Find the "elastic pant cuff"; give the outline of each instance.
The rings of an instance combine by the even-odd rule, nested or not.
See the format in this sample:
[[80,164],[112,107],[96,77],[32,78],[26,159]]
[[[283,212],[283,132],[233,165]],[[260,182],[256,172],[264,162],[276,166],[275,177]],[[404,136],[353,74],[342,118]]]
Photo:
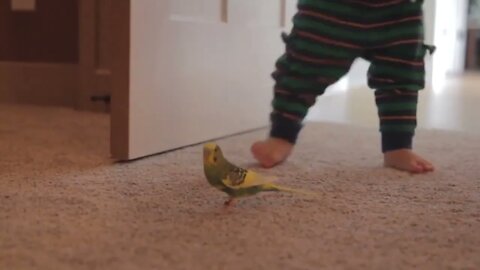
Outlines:
[[272,124],[270,133],[270,137],[282,139],[294,144],[296,143],[299,133],[303,126],[301,122],[285,117],[278,113],[272,113],[270,118]]
[[413,139],[414,134],[413,133],[403,132],[383,132],[382,135],[382,152],[384,153],[390,151],[402,149],[412,149]]

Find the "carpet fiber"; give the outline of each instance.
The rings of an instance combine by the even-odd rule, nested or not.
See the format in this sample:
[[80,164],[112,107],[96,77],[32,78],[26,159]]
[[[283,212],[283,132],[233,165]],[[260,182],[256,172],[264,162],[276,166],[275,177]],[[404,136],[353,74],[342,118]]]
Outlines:
[[[377,130],[359,127],[322,123],[309,123],[302,134],[294,154],[288,162],[271,170],[257,169],[269,175],[280,176],[279,183],[293,187],[311,190],[319,194],[316,198],[279,193],[271,193],[241,200],[232,211],[224,211],[221,205],[226,196],[207,185],[203,175],[201,145],[129,163],[112,163],[108,158],[108,116],[65,109],[1,105],[0,113],[0,269],[413,269],[480,269],[480,142],[478,134],[419,130],[415,144],[418,152],[430,158],[439,170],[427,175],[412,175],[381,167]],[[254,140],[265,136],[265,130],[218,141],[228,159],[240,165],[255,167],[248,148]]]

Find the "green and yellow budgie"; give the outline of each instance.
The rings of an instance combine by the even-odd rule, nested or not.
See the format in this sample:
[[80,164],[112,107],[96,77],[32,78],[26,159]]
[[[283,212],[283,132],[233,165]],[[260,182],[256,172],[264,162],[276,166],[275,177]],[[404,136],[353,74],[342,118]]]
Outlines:
[[205,175],[209,183],[216,188],[228,194],[229,198],[224,204],[228,206],[232,204],[235,198],[255,195],[255,194],[266,191],[282,191],[298,193],[313,194],[311,193],[280,186],[273,183],[266,177],[253,171],[244,169],[234,165],[225,159],[219,146],[214,143],[208,143],[204,145],[203,153],[204,169]]

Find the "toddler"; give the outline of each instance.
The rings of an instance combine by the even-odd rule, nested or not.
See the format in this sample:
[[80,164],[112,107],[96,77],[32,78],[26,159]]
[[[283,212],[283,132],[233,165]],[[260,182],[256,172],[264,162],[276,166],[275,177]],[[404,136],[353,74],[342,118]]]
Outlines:
[[424,88],[425,78],[424,57],[427,51],[433,52],[433,47],[424,44],[424,36],[422,0],[298,0],[298,11],[293,19],[293,28],[290,34],[284,34],[283,39],[286,45],[286,52],[276,61],[276,70],[272,75],[275,81],[271,118],[272,125],[268,139],[254,143],[251,148],[253,154],[263,167],[272,167],[287,159],[291,153],[302,126],[302,121],[318,96],[323,94],[326,88],[346,74],[357,57],[362,57],[370,62],[368,73],[368,86],[374,90],[380,125],[382,151],[384,155],[384,165],[413,173],[424,173],[435,170],[432,164],[412,151],[412,143],[416,122],[418,91]]

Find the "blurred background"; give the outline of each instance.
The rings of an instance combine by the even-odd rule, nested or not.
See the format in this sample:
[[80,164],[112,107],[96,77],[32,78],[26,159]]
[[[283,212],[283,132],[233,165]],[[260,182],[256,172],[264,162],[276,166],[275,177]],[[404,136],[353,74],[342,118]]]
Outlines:
[[[91,111],[111,117],[112,152],[125,158],[130,150],[114,150],[126,146],[135,148],[135,142],[151,140],[137,156],[158,152],[266,125],[268,118],[272,82],[269,76],[276,58],[284,49],[279,37],[281,31],[288,31],[291,26],[290,19],[295,11],[296,0],[261,1],[189,0],[132,1],[126,0],[0,0],[0,103],[10,106],[4,108],[5,114],[16,105],[50,108],[68,108],[77,111]],[[480,56],[480,4],[478,0],[424,0],[426,43],[436,45],[437,51],[431,56],[427,55],[427,88],[420,101],[419,122],[420,127],[460,130],[480,130],[475,119],[478,115]],[[371,90],[366,87],[367,62],[358,59],[347,76],[331,87],[312,109],[306,120],[311,121],[327,121],[375,126],[377,121]],[[207,117],[219,117],[217,104],[236,109],[230,114],[217,119],[225,127],[214,132],[198,123]],[[179,142],[177,133],[165,134],[165,126],[176,125],[181,133],[190,135]],[[244,96],[248,98],[250,108],[235,107]],[[162,146],[154,147],[156,141],[166,142]],[[152,132],[154,126],[160,126],[158,131]],[[232,117],[238,122],[230,125]]]
[[[0,102],[23,103],[69,106],[81,109],[102,109],[94,104],[107,100],[111,91],[108,80],[112,58],[109,47],[112,46],[112,39],[114,7],[111,0],[0,0]],[[441,86],[448,78],[479,70],[480,52],[478,48],[480,41],[480,5],[477,0],[425,0],[425,19],[427,31],[427,43],[435,44],[438,49],[432,59],[428,58],[431,66],[429,70],[430,82]],[[99,85],[88,85],[89,90],[81,89],[81,80],[77,75],[79,66],[94,65],[89,62],[95,62],[95,74]],[[364,83],[367,63],[360,61],[349,76],[347,85],[343,80],[343,86],[355,87]],[[48,77],[50,82],[40,82]],[[216,2],[202,0],[198,2]]]
[[[476,119],[480,113],[478,106],[480,99],[480,93],[479,89],[480,81],[479,65],[480,61],[480,5],[478,0],[425,0],[424,7],[424,18],[426,33],[425,43],[436,45],[435,54],[426,56],[426,89],[421,94],[418,110],[418,125],[422,128],[450,130],[469,132],[480,132],[480,126]],[[369,64],[360,58],[354,65],[346,78],[335,85],[326,99],[318,99],[316,106],[310,112],[308,119],[312,121],[330,121],[365,125],[373,127],[378,125],[375,105],[367,85],[366,73]],[[345,95],[336,95],[342,91]],[[339,105],[343,109],[336,109]]]

